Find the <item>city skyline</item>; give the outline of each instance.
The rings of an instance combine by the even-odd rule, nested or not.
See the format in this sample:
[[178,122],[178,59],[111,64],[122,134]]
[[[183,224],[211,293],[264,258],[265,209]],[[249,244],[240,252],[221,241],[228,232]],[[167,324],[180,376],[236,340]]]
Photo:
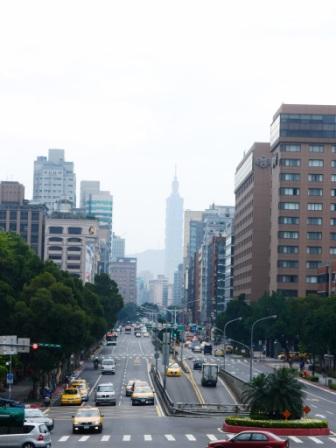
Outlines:
[[[281,103],[336,104],[336,94],[330,87],[334,82],[335,63],[330,57],[335,46],[335,35],[331,32],[336,5],[331,1],[324,2],[324,8],[317,9],[313,3],[284,1],[275,14],[271,2],[263,0],[256,5],[246,1],[243,16],[238,2],[228,5],[216,0],[205,8],[203,2],[183,0],[165,5],[155,1],[102,2],[99,8],[93,8],[86,2],[68,4],[60,3],[56,11],[43,1],[30,5],[19,0],[21,15],[17,17],[17,6],[10,2],[2,5],[0,35],[3,44],[0,49],[3,70],[0,74],[1,97],[0,114],[1,123],[0,144],[3,155],[0,168],[0,179],[15,180],[25,185],[27,199],[32,197],[32,166],[37,155],[46,153],[49,148],[64,148],[67,160],[75,162],[77,183],[83,179],[99,179],[104,190],[111,191],[115,200],[114,231],[127,240],[129,253],[137,253],[149,248],[158,249],[164,246],[164,204],[173,168],[177,163],[186,209],[203,211],[211,202],[234,205],[233,181],[235,168],[253,141],[269,141],[270,116]],[[275,57],[284,61],[290,69],[273,71],[270,64]],[[323,82],[316,82],[327,60],[329,69],[323,71]],[[307,68],[301,61],[308,61],[314,53],[314,63]]]

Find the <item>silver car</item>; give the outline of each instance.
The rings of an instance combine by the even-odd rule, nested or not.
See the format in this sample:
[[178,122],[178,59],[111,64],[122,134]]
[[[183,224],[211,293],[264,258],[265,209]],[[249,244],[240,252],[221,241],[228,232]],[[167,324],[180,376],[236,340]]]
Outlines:
[[101,373],[103,374],[108,373],[115,374],[116,364],[115,366],[115,361],[111,358],[104,358],[101,363]]
[[52,431],[54,427],[54,420],[43,413],[40,409],[32,408],[25,408],[25,417],[24,417],[26,422],[44,423],[47,427],[49,431]]
[[97,386],[95,393],[95,402],[96,406],[104,404],[110,404],[114,406],[116,405],[116,396],[113,384],[111,383],[102,383]]
[[0,447],[11,448],[51,448],[51,438],[50,433],[47,428],[45,424],[36,423],[30,422],[25,422],[23,426],[13,427],[4,426],[0,426]]

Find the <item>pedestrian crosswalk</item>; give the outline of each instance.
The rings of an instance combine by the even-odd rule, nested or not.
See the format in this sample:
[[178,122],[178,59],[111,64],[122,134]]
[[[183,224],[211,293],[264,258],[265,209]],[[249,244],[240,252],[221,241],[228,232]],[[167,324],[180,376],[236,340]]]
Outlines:
[[[63,435],[55,440],[53,436],[53,442],[67,447],[67,442],[86,442],[101,443],[103,444],[107,442],[115,443],[124,442],[126,446],[128,443],[130,447],[132,442],[136,442],[161,443],[165,441],[168,444],[180,443],[184,441],[187,443],[190,442],[201,442],[206,443],[231,438],[234,434],[227,433],[205,434],[179,434],[181,433],[173,434],[168,433],[164,434],[108,434],[104,435],[98,434],[74,435]],[[303,446],[307,446],[307,442],[310,442],[309,446],[317,445],[336,446],[336,437],[328,436],[320,437],[308,436],[306,437],[288,436],[292,445],[295,444]]]

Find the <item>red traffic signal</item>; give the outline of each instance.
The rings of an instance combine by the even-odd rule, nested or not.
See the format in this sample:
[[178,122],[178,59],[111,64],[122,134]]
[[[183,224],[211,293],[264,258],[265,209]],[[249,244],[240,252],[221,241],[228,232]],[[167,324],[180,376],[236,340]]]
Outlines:
[[32,350],[37,350],[39,348],[39,344],[37,343],[33,343],[31,347],[32,347]]

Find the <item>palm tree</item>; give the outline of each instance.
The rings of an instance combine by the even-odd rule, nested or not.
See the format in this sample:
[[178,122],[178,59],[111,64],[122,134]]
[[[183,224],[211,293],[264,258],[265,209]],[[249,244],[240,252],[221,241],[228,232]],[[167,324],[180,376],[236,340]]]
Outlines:
[[290,419],[301,418],[303,407],[303,395],[302,386],[297,379],[294,372],[290,369],[282,368],[277,370],[273,373],[268,375],[262,374],[255,377],[252,380],[246,387],[242,394],[242,398],[243,402],[249,404],[251,417],[262,417],[267,416],[268,418],[279,419],[283,418],[282,413],[286,410],[290,412]]

